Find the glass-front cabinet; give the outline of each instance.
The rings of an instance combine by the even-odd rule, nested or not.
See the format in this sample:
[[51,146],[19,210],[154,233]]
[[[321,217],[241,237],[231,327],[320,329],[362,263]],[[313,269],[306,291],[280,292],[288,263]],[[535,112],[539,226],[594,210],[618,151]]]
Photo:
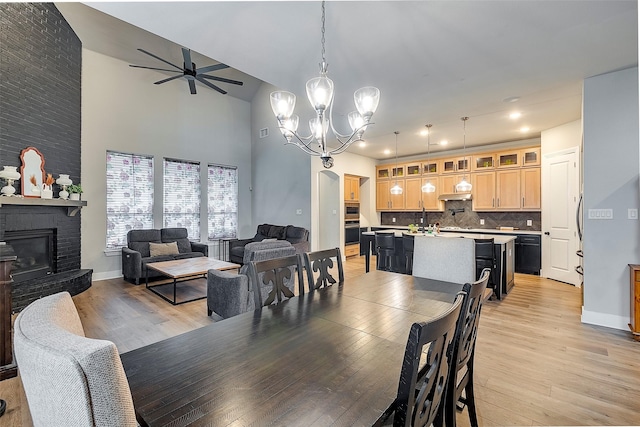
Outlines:
[[409,163],[405,164],[406,173],[408,178],[414,176],[418,176],[422,174],[421,162],[417,161],[419,162]]
[[522,165],[523,167],[534,166],[538,166],[541,164],[540,153],[540,147],[532,147],[534,148],[521,149]]
[[445,159],[441,161],[442,167],[441,173],[453,173],[466,172],[470,171],[470,163],[471,157],[469,156],[455,158]]
[[474,155],[472,159],[472,171],[480,171],[493,170],[495,167],[495,158],[494,154],[480,154],[478,155]]
[[501,152],[496,154],[497,160],[497,167],[501,168],[521,167],[520,158],[520,150],[512,150]]
[[423,175],[437,175],[440,171],[440,162],[439,162],[435,160],[431,160],[423,163],[422,166]]

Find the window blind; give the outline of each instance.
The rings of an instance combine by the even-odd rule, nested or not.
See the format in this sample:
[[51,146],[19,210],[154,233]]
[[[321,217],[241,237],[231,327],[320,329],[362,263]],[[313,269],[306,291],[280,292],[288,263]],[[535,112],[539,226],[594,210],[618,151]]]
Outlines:
[[225,238],[237,238],[238,211],[238,175],[237,167],[224,166],[218,165],[208,165],[208,240],[217,240]]
[[182,227],[188,229],[188,236],[190,240],[200,241],[200,167],[199,163],[164,158],[164,197],[163,201],[164,227]]
[[118,248],[127,245],[126,237],[128,230],[137,229],[153,228],[153,198],[154,190],[153,157],[147,156],[107,151],[106,156],[106,193],[107,225],[106,248]]

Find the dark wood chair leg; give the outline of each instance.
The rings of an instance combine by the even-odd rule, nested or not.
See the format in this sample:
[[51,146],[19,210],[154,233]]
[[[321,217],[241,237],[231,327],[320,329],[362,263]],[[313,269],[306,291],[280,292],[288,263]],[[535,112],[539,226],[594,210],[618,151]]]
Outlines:
[[476,414],[475,400],[473,388],[473,372],[470,372],[469,382],[465,388],[465,401],[469,415],[470,421],[470,427],[478,427],[477,412]]

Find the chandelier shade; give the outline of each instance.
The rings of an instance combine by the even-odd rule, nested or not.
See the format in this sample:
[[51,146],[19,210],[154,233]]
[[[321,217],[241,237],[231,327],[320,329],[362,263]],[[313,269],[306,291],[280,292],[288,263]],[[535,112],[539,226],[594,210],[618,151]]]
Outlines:
[[391,194],[395,195],[399,195],[404,193],[402,188],[398,183],[397,177],[398,173],[398,156],[397,151],[398,139],[399,131],[395,131],[394,134],[395,134],[396,156],[396,164],[395,169],[396,179],[395,184],[390,190]]
[[[432,184],[430,179],[421,187],[421,191],[425,193],[433,193],[436,191],[436,187]],[[430,145],[430,136],[431,130],[430,130],[432,126],[431,124],[424,125],[427,129],[427,165],[429,165]]]
[[[348,149],[353,142],[361,141],[367,126],[374,123],[370,121],[378,106],[380,98],[380,92],[377,88],[369,86],[358,89],[354,94],[354,101],[356,110],[348,114],[348,124],[351,129],[350,133],[342,134],[337,131],[333,123],[332,114],[334,95],[334,83],[327,75],[328,65],[325,58],[325,1],[322,1],[321,42],[321,52],[320,75],[307,81],[306,86],[307,97],[317,116],[309,121],[311,134],[307,136],[300,135],[297,130],[298,117],[293,114],[296,102],[296,97],[293,93],[286,91],[275,91],[270,94],[271,107],[276,118],[280,129],[288,144],[293,144],[309,155],[321,157],[325,169],[333,166],[333,156],[341,153]],[[327,135],[330,128],[333,133],[336,141],[335,147],[330,147],[327,143]]]
[[[456,186],[456,191],[459,193],[466,193],[471,192],[472,186],[466,179],[466,175],[463,175],[462,179]],[[467,162],[466,153],[466,121],[470,118],[465,116],[460,119],[463,121],[463,140],[464,146],[463,150],[464,154],[464,159],[463,161],[466,169]]]

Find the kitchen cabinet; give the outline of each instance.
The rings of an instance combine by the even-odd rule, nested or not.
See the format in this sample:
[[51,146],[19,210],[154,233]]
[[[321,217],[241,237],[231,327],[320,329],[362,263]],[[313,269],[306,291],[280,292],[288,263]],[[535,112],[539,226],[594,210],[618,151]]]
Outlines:
[[540,147],[534,147],[521,150],[521,159],[523,167],[536,166],[541,166],[541,161],[540,156],[541,152]]
[[508,170],[501,170],[496,172],[496,210],[520,210],[521,202],[521,171],[518,169],[512,169]]
[[488,211],[495,210],[496,198],[496,175],[494,171],[487,172],[479,172],[471,174],[472,190],[472,202],[473,210],[478,211]]
[[521,170],[521,180],[522,202],[522,210],[541,210],[541,170],[538,166],[537,168],[526,168]]
[[404,164],[404,168],[406,172],[406,177],[408,178],[414,176],[418,176],[422,174],[422,166],[420,161],[415,162]]
[[541,266],[541,236],[535,235],[517,235],[515,246],[515,271],[518,273],[538,275],[540,274]]
[[[405,193],[397,195],[391,194],[390,189],[396,182],[396,180],[385,180],[376,182],[376,208],[378,211],[397,210],[404,210],[404,203]],[[404,190],[405,180],[400,178],[397,182]]]
[[359,201],[359,197],[360,179],[358,176],[346,175],[344,177],[344,200],[346,201],[355,202]]
[[[435,178],[407,178],[405,181],[404,193],[405,191],[405,210],[420,210],[423,208],[429,211],[442,211],[443,207],[442,202],[438,200],[438,180]],[[436,187],[436,192],[432,193],[422,193],[422,186],[426,184],[430,180]]]
[[376,177],[378,180],[382,179],[386,179],[390,178],[391,174],[391,170],[392,166],[390,165],[384,165],[380,166],[376,166]]
[[430,160],[427,162],[426,160],[422,165],[422,169],[423,175],[436,175],[441,172],[440,171],[440,162],[436,160]]
[[442,168],[440,173],[447,174],[445,173],[449,173],[470,172],[470,156],[465,156],[463,157],[451,158],[442,160],[441,162]]
[[[449,194],[456,193],[456,186],[462,179],[464,175],[460,174],[453,175],[441,175],[439,178],[440,187],[439,190],[439,194]],[[469,176],[466,177],[469,178]]]
[[495,167],[495,155],[490,153],[488,154],[481,154],[472,156],[471,171],[482,171],[493,170]]
[[521,150],[517,149],[506,151],[496,153],[496,168],[516,168],[521,166],[520,156]]

